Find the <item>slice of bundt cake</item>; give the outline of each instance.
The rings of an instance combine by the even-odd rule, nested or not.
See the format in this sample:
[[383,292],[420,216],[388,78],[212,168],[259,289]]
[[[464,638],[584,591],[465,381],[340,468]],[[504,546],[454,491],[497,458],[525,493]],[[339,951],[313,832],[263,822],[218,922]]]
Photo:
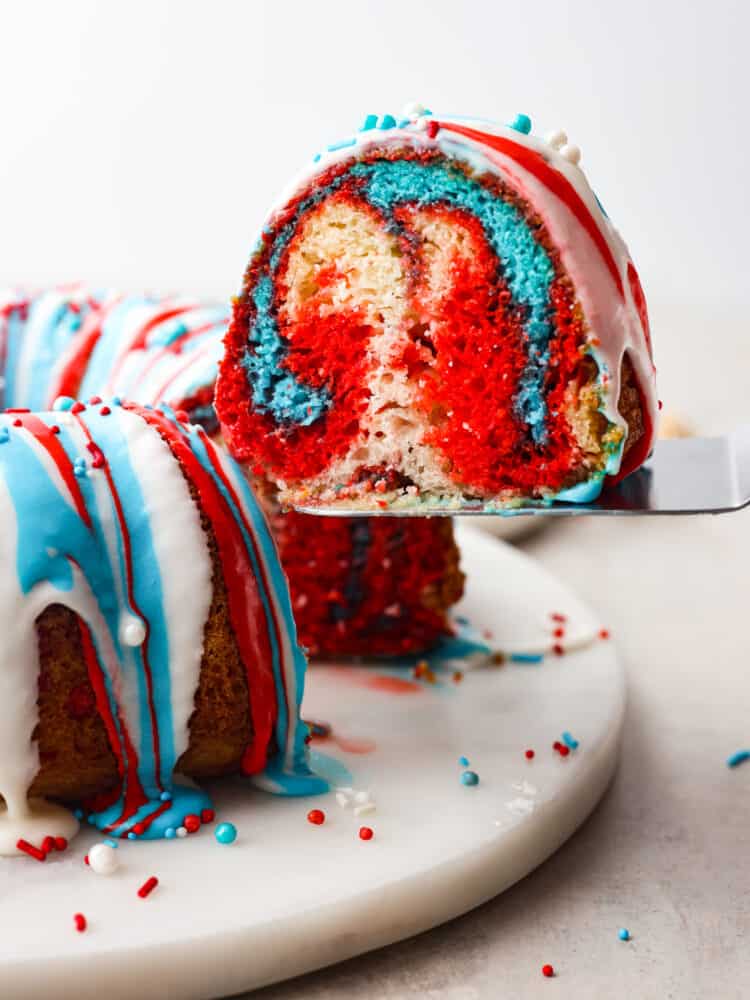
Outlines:
[[453,504],[476,497],[505,504],[523,497],[585,501],[596,497],[606,480],[623,476],[643,462],[653,443],[656,402],[646,306],[638,277],[623,243],[593,193],[579,165],[579,151],[561,133],[545,141],[530,134],[530,121],[522,115],[509,127],[434,115],[413,107],[399,120],[369,115],[355,137],[328,147],[270,215],[251,259],[229,329],[215,403],[225,437],[235,455],[277,482],[284,502],[381,508],[389,502],[413,506],[426,498]]
[[19,837],[37,844],[45,834],[70,836],[77,825],[69,812],[37,801],[37,795],[85,803],[92,823],[116,836],[159,837],[181,825],[184,816],[211,808],[206,794],[174,779],[175,770],[194,777],[241,771],[265,788],[291,795],[324,790],[326,782],[309,772],[305,728],[299,719],[306,659],[297,641],[288,590],[267,523],[240,468],[199,429],[178,419],[170,412],[92,398],[86,405],[62,399],[56,412],[14,411],[0,416],[0,774],[0,853],[13,853]]

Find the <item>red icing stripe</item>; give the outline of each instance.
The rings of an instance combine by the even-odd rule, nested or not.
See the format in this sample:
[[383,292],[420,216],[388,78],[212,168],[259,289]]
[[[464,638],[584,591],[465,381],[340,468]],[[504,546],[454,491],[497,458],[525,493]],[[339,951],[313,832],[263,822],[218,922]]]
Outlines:
[[27,413],[22,415],[18,418],[24,426],[46,450],[54,462],[71,495],[78,515],[90,531],[92,528],[92,522],[77,480],[74,474],[72,464],[57,435],[53,433],[47,425],[35,415]]
[[93,313],[87,317],[68,350],[64,365],[57,379],[53,381],[48,398],[49,406],[60,396],[76,397],[91,356],[102,333],[102,326],[112,309],[121,302],[119,298],[106,307],[95,308]]
[[490,147],[514,160],[551,190],[570,210],[589,235],[599,251],[614,281],[621,296],[624,296],[622,277],[608,243],[586,205],[573,186],[562,173],[550,166],[541,154],[523,145],[505,137],[488,134],[472,128],[452,123],[438,122],[441,129],[459,134]]
[[197,491],[202,511],[209,518],[216,542],[224,576],[232,626],[247,674],[249,708],[253,729],[253,741],[243,755],[242,768],[245,773],[257,773],[265,766],[276,717],[276,691],[272,667],[270,639],[265,623],[265,614],[242,532],[216,482],[194,453],[184,433],[161,413],[143,408],[135,404],[126,404],[125,408],[137,413],[160,432]]
[[136,337],[127,344],[125,348],[115,360],[108,376],[108,384],[112,384],[116,380],[118,373],[132,351],[144,348],[149,333],[160,323],[176,317],[190,310],[195,307],[191,304],[177,307],[164,308],[140,328]]

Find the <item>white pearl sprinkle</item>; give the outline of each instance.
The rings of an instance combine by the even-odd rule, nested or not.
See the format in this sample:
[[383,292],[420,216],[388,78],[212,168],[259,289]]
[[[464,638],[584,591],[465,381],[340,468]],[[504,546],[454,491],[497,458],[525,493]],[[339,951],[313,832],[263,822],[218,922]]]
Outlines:
[[567,143],[568,139],[566,132],[561,128],[550,133],[547,137],[547,142],[553,149],[559,149]]
[[181,826],[176,829],[176,836],[179,838],[184,838],[188,836],[188,832],[185,826]]
[[347,794],[341,791],[336,793],[336,800],[339,805],[343,808],[348,808],[351,801],[351,797]]
[[572,164],[577,165],[581,158],[581,151],[578,146],[570,144],[565,144],[560,150],[561,155]]
[[119,867],[118,852],[106,844],[100,843],[92,846],[88,853],[89,868],[96,873],[103,875],[109,875],[114,873]]
[[376,812],[376,807],[375,802],[369,801],[359,805],[354,808],[354,815],[357,817]]
[[128,616],[122,619],[120,630],[120,637],[122,642],[127,646],[134,647],[142,645],[146,637],[146,628],[144,622],[140,619],[133,616]]
[[362,804],[370,801],[370,795],[369,791],[363,790],[355,793],[354,799],[358,804]]
[[418,102],[411,101],[407,103],[403,108],[401,114],[402,118],[417,118],[423,115],[426,110],[426,106]]

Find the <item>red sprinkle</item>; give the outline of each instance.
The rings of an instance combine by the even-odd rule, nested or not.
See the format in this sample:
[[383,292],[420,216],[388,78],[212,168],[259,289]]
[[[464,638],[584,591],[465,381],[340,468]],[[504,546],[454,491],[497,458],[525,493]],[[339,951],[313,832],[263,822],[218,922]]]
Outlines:
[[563,757],[567,757],[570,752],[570,748],[565,745],[561,745],[558,749],[558,753]]
[[44,851],[23,839],[19,839],[16,844],[17,849],[18,849],[30,856],[41,862],[46,861],[46,855]]
[[137,891],[137,895],[141,898],[146,898],[158,884],[158,878],[155,876],[151,876],[146,881]]
[[88,854],[87,856],[86,854],[84,857],[84,862],[86,865],[90,865],[89,858]]
[[101,397],[94,395],[96,396],[92,396],[89,400],[90,405],[97,405],[101,403],[102,402]]
[[189,833],[195,833],[200,829],[201,823],[200,817],[195,814],[187,814],[183,819],[183,824]]
[[15,419],[13,422],[13,426],[16,427],[22,427],[23,423],[21,419]]
[[73,919],[74,919],[75,927],[78,932],[84,932],[87,927],[87,923],[86,919],[84,915],[80,913],[75,913]]
[[557,643],[552,647],[554,655],[560,656],[564,655],[565,649],[561,644]]
[[564,745],[559,741],[555,741],[553,744],[553,749],[557,751],[561,750],[559,749]]
[[71,407],[70,412],[73,414],[77,414],[81,412],[85,411],[86,408],[84,404],[77,400]]
[[322,810],[318,809],[314,809],[307,813],[307,818],[309,822],[315,825],[320,825],[324,823],[325,819],[325,814]]
[[562,638],[565,634],[565,628],[559,626],[559,627],[555,628],[553,632],[553,636],[557,638]]
[[553,966],[549,964],[545,964],[542,968],[542,973],[545,977],[550,978],[554,976],[554,970]]
[[428,122],[425,130],[428,137],[433,139],[437,136],[440,127],[437,121],[432,120]]
[[599,636],[602,640],[606,640],[610,638],[610,631],[606,628],[602,628],[599,632]]
[[568,617],[560,613],[555,612],[550,615],[551,619],[556,622],[565,623]]
[[50,428],[51,433],[58,435],[60,434],[60,429],[58,425],[51,425]]
[[190,419],[189,414],[184,409],[176,410],[175,416],[177,420],[183,423],[189,423]]
[[662,410],[663,406],[663,404],[662,400],[658,400],[658,409],[661,410]]
[[215,815],[214,809],[206,808],[201,811],[201,819],[203,823],[210,823],[214,821]]
[[463,673],[460,671],[454,671],[452,680],[453,679],[454,683],[460,683],[463,678]]
[[534,758],[535,756],[535,751],[532,749],[528,749],[525,751],[525,755],[526,759],[530,760]]
[[361,840],[368,841],[372,839],[374,835],[373,830],[368,827],[364,826],[359,829],[359,837]]
[[107,406],[105,405],[101,407],[100,411],[100,415],[105,416],[111,414],[111,409]]
[[56,846],[55,842],[55,838],[50,835],[46,835],[42,841],[41,850],[46,854],[48,854],[55,850]]

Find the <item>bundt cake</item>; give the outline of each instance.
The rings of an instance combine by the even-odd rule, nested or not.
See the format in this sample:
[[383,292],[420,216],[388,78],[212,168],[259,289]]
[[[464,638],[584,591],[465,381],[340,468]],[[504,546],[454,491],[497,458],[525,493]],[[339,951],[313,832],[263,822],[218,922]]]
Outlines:
[[[222,340],[231,315],[228,307],[191,300],[99,292],[79,286],[65,286],[29,295],[11,291],[0,293],[0,406],[48,409],[59,395],[87,398],[94,394],[119,396],[150,405],[167,404],[214,435],[218,427],[212,401]],[[300,640],[313,656],[356,656],[422,652],[452,631],[448,611],[461,594],[462,579],[451,526],[437,521],[363,524],[346,518],[329,518],[325,525],[300,514],[280,515],[274,490],[262,489],[258,492],[270,515],[283,565],[290,579]]]
[[169,411],[94,397],[85,404],[62,397],[53,412],[12,411],[0,416],[0,629],[1,640],[0,705],[0,853],[13,853],[19,838],[37,844],[43,835],[71,835],[77,824],[70,811],[40,801],[39,796],[84,803],[91,822],[111,835],[148,838],[173,835],[185,815],[210,809],[209,798],[192,784],[175,781],[175,771],[197,778],[240,770],[268,790],[297,795],[324,790],[327,784],[309,771],[306,749],[307,729],[299,718],[306,658],[297,642],[288,589],[267,524],[241,469],[200,429]]
[[626,249],[579,166],[580,151],[560,132],[546,141],[531,134],[531,121],[522,114],[508,127],[465,118],[439,116],[415,105],[401,117],[368,115],[357,135],[329,146],[284,196],[265,223],[232,313],[215,401],[224,436],[235,456],[277,483],[284,503],[378,509],[390,504],[413,508],[426,500],[451,506],[478,498],[503,505],[527,498],[591,501],[608,481],[627,475],[649,455],[654,435],[656,401],[646,305],[638,276]]

